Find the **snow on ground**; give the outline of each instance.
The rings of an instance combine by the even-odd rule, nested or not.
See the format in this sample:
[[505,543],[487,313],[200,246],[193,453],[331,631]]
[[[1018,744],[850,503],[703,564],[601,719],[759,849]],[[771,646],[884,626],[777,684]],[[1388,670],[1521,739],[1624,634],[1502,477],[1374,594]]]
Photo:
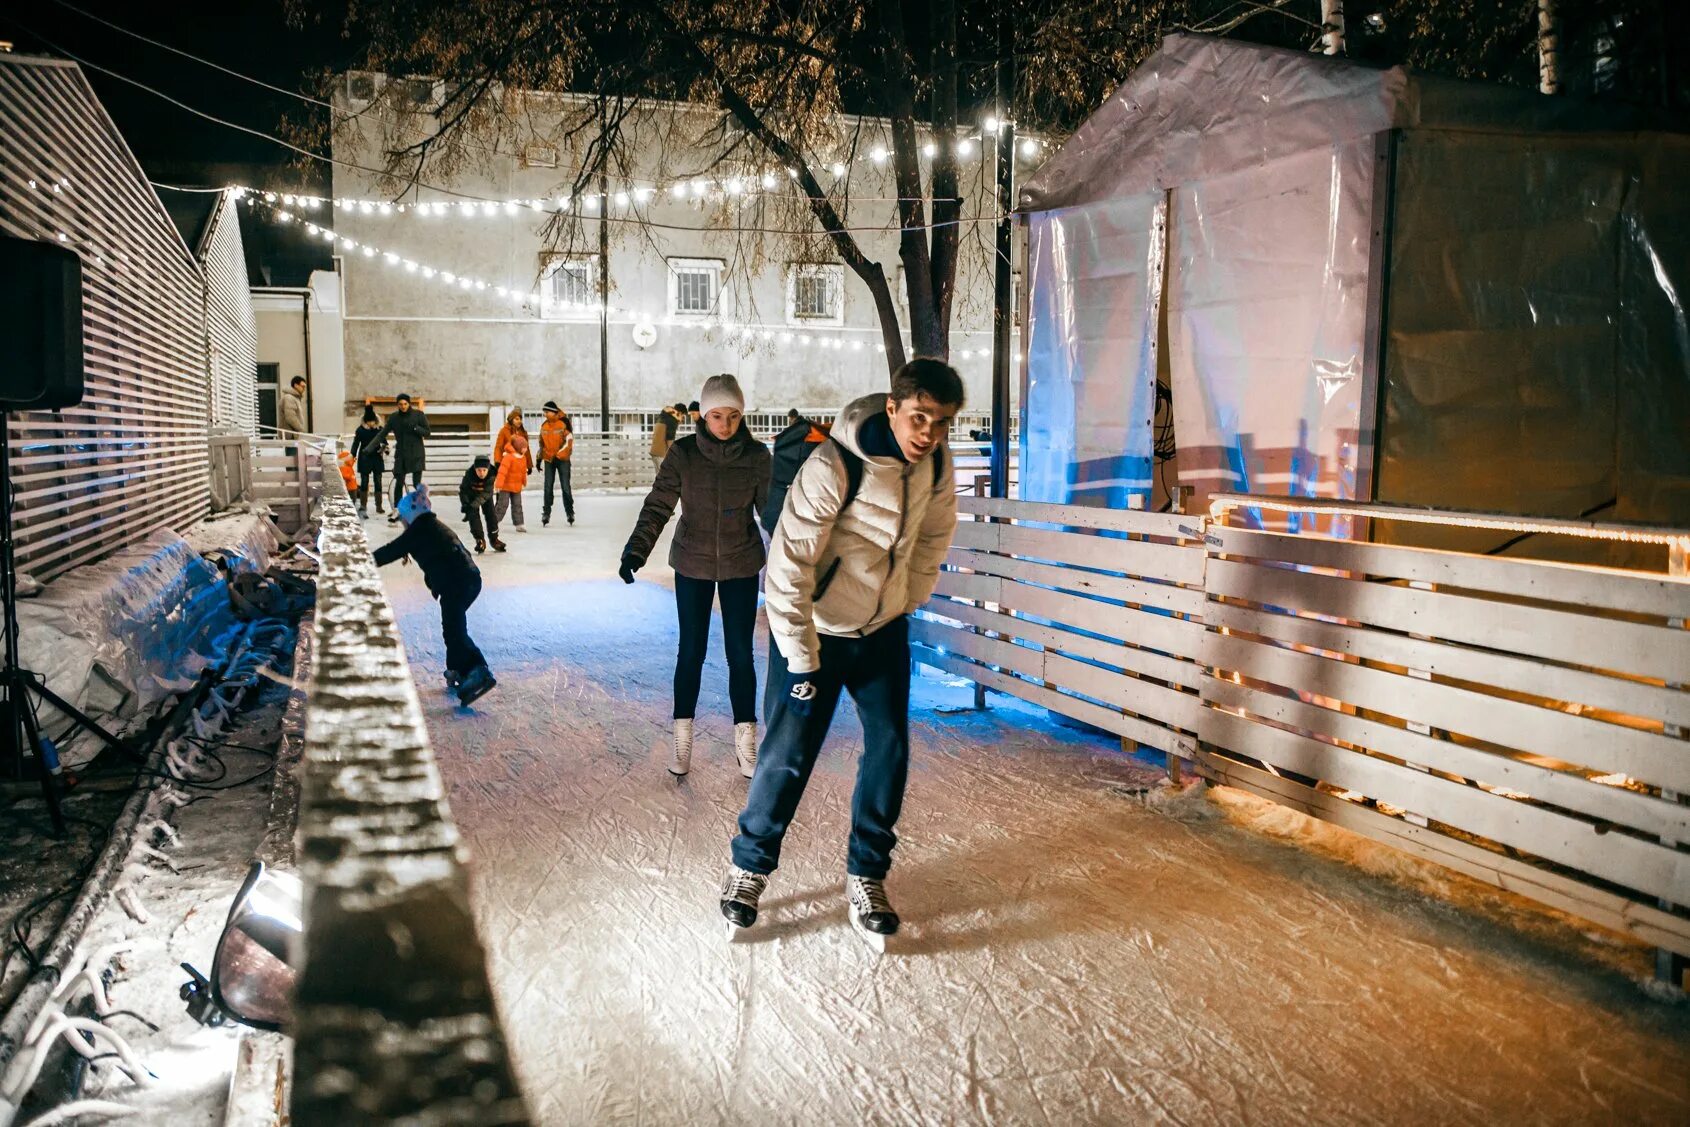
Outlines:
[[[505,535],[512,552],[480,557],[487,588],[469,620],[501,683],[474,711],[455,709],[442,690],[438,615],[414,568],[385,568],[457,822],[470,845],[479,917],[520,1074],[540,1122],[1291,1122],[1686,1121],[1690,1114],[1690,1007],[1654,1003],[1639,988],[1646,952],[1578,929],[1458,878],[1391,863],[1385,852],[1230,791],[1147,804],[1139,794],[1156,776],[1103,740],[1051,723],[1043,713],[997,697],[989,714],[942,715],[935,707],[967,703],[969,689],[924,678],[917,682],[912,773],[889,892],[907,921],[900,953],[876,961],[848,929],[841,882],[859,726],[845,707],[789,837],[753,943],[727,946],[715,896],[745,786],[732,767],[725,669],[714,641],[691,777],[677,785],[665,772],[675,623],[662,547],[632,588],[613,576],[639,497],[582,495],[579,524]],[[372,545],[392,530],[372,519]]]

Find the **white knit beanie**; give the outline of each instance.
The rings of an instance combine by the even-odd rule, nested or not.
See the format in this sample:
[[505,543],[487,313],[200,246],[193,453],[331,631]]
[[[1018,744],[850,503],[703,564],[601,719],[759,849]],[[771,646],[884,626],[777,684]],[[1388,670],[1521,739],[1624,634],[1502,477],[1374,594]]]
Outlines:
[[699,397],[699,410],[701,415],[707,415],[712,409],[728,407],[743,413],[745,404],[742,391],[735,377],[730,374],[725,373],[707,378]]

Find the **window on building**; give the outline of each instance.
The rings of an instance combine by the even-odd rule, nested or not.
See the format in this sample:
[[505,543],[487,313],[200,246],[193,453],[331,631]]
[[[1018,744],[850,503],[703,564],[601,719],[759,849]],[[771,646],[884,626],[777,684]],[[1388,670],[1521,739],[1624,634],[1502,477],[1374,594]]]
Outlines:
[[542,258],[541,311],[543,317],[567,317],[595,311],[599,302],[597,256],[562,256],[553,255]]
[[786,298],[788,321],[794,324],[818,324],[839,325],[843,323],[843,266],[836,264],[793,263],[789,266]]
[[525,167],[557,168],[559,160],[559,153],[556,146],[543,142],[531,142],[524,146],[522,154],[522,162]]
[[715,313],[720,294],[721,277],[725,264],[721,259],[668,259],[669,273],[669,306],[671,314],[704,316]]

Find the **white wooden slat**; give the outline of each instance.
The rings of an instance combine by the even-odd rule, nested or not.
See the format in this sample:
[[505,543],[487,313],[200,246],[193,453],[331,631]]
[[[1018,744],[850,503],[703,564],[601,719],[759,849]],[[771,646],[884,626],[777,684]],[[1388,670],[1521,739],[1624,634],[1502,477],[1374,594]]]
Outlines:
[[1248,791],[1456,871],[1498,889],[1521,895],[1629,935],[1640,942],[1690,955],[1690,920],[1579,879],[1336,797],[1204,749],[1195,753],[1199,771],[1217,782]]
[[1565,810],[1677,840],[1690,839],[1690,806],[1622,787],[1606,785],[1535,763],[1431,736],[1222,679],[1212,679],[1202,688],[1204,701],[1227,710],[1239,710],[1314,734],[1352,743],[1412,763],[1517,792]]
[[943,653],[918,644],[913,654],[914,660],[966,678],[984,686],[1079,720],[1143,745],[1174,754],[1189,755],[1194,745],[1190,738],[1161,725],[1131,716],[1045,688],[969,661],[954,654]]
[[1256,642],[1239,636],[1211,633],[1205,637],[1204,664],[1297,691],[1332,697],[1354,705],[1492,743],[1608,773],[1619,772],[1648,783],[1680,791],[1690,790],[1690,742],[1430,681]]
[[1551,810],[1325,743],[1212,708],[1205,714],[1202,740],[1286,770],[1362,794],[1622,886],[1678,903],[1690,899],[1690,853],[1680,853],[1653,841],[1618,832],[1603,832],[1596,826]]
[[82,404],[61,413],[25,412],[10,418],[14,444],[21,452],[17,517],[19,566],[45,580],[145,537],[162,524],[182,528],[208,510],[207,383],[203,278],[151,188],[76,67],[47,60],[0,55],[0,230],[22,237],[58,240],[80,253],[83,265],[86,396]]
[[1477,554],[1366,543],[1216,526],[1212,531],[1223,542],[1216,552],[1426,582],[1511,596],[1665,617],[1690,617],[1690,578],[1590,566],[1486,556]]
[[1199,585],[1203,582],[1205,553],[1194,548],[1136,540],[1028,528],[1024,526],[979,522],[960,522],[952,542],[957,547],[1051,561],[1184,584]]
[[911,625],[912,636],[930,647],[1003,668],[1089,697],[1150,720],[1196,732],[1201,703],[1196,694],[1184,693],[1153,682],[1094,666],[1050,651],[1042,651],[917,618]]
[[1066,624],[1083,624],[1083,629],[1169,656],[1160,656],[1140,650],[1137,660],[1149,664],[1131,666],[1141,673],[1195,687],[1198,671],[1192,660],[1179,656],[1198,652],[1202,643],[1203,626],[1193,622],[1151,612],[1100,603],[1077,596],[1017,584],[994,576],[948,571],[940,573],[936,594],[995,603],[1007,609]]
[[1690,668],[1690,631],[1447,593],[1216,559],[1210,561],[1208,583],[1209,596],[1233,597],[1261,604],[1323,614],[1416,634],[1589,667],[1657,678]]
[[1199,530],[1203,519],[1189,515],[1056,504],[961,495],[958,500],[959,512],[970,515],[1116,531],[1186,541],[1192,538],[1181,527]]
[[946,566],[997,576],[1027,584],[1035,584],[1150,607],[1155,607],[1190,616],[1201,616],[1205,606],[1204,594],[1199,589],[1073,568],[958,548],[953,546],[946,559]]
[[1271,612],[1212,600],[1205,609],[1205,621],[1211,626],[1272,638],[1553,700],[1578,703],[1593,708],[1690,727],[1690,692],[1458,645],[1306,617]]

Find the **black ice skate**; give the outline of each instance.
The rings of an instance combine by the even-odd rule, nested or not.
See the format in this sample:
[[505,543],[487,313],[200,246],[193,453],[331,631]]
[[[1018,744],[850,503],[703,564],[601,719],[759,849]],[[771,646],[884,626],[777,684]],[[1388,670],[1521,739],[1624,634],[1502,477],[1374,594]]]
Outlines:
[[743,930],[752,927],[758,916],[758,904],[761,894],[767,887],[768,879],[766,875],[753,873],[731,865],[724,879],[721,893],[720,906],[723,916],[729,921],[728,934],[729,942],[733,942]]
[[463,680],[463,675],[457,671],[448,669],[444,673],[445,684],[449,690],[456,690]]
[[881,880],[850,875],[847,879],[848,907],[850,921],[853,927],[868,945],[877,952],[885,952],[887,939],[898,931],[900,920],[890,903]]
[[457,691],[461,706],[468,706],[498,685],[487,666],[481,665],[464,675],[457,687]]

